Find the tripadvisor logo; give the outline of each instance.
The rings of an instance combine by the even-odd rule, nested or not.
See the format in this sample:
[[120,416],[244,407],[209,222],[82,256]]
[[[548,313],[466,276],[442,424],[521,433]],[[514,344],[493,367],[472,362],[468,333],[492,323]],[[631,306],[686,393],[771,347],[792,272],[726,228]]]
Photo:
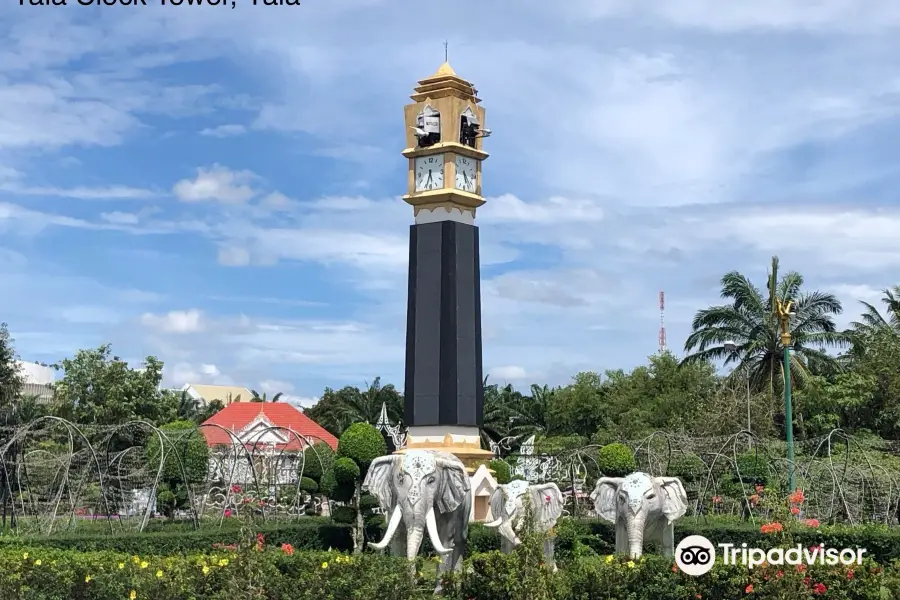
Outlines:
[[[847,565],[860,565],[866,550],[859,548],[827,548],[823,545],[804,549],[800,544],[790,548],[774,548],[767,550],[748,547],[746,543],[737,546],[731,543],[721,543],[717,546],[722,549],[722,562],[726,565],[743,565],[750,569],[766,564],[775,565],[796,565],[803,564],[812,565],[816,564],[834,566],[838,564]],[[708,573],[714,565],[716,556],[715,548],[712,542],[703,536],[694,535],[684,538],[675,549],[675,558],[677,566],[686,574],[696,576]]]

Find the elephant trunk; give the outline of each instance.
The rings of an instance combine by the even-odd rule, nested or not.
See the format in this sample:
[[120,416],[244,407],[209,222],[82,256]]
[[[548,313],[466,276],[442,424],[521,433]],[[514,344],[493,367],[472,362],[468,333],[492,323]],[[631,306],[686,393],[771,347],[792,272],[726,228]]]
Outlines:
[[397,530],[402,518],[402,512],[398,504],[394,509],[382,540],[376,543],[370,542],[371,547],[377,550],[382,550],[391,542]]
[[408,529],[407,540],[407,558],[410,562],[414,562],[416,560],[423,537],[423,531],[421,527],[413,527]]
[[521,540],[518,537],[512,525],[511,520],[507,519],[501,523],[499,530],[500,534],[508,540],[515,546],[519,546],[521,544]]
[[629,557],[633,559],[641,557],[643,548],[645,521],[645,515],[639,512],[636,516],[629,515],[626,519],[626,528],[628,540],[629,552]]

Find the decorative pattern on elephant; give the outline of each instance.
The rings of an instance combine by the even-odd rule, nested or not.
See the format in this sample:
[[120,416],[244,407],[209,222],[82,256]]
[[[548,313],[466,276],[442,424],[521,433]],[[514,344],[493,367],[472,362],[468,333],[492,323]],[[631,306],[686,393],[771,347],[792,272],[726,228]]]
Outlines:
[[633,511],[637,511],[642,505],[644,494],[652,489],[653,485],[651,477],[645,473],[640,472],[636,472],[627,476],[622,484],[622,489],[627,493],[629,506]]
[[411,504],[415,504],[420,498],[420,490],[419,483],[421,479],[435,472],[436,468],[435,456],[425,451],[418,450],[409,452],[405,454],[402,468],[403,472],[412,478],[413,484],[409,489],[407,497]]
[[517,499],[521,497],[528,490],[530,485],[529,482],[521,480],[515,480],[506,485],[507,500],[505,509],[508,514],[514,513]]

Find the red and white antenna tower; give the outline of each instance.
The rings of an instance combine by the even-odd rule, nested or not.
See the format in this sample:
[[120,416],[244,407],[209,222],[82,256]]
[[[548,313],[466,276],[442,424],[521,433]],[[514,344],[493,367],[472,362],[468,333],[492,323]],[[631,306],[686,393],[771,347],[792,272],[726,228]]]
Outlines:
[[665,305],[665,296],[664,291],[659,291],[660,324],[659,335],[659,348],[660,354],[664,353],[667,349],[666,338],[666,333],[664,317]]

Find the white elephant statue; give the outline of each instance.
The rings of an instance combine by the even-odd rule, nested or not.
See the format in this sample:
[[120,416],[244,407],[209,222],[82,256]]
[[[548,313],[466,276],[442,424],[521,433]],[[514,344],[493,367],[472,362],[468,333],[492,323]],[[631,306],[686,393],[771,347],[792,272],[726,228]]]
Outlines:
[[[526,514],[525,507],[528,498],[535,530],[544,533],[551,531],[562,513],[564,501],[562,494],[555,482],[531,485],[527,481],[517,480],[497,487],[490,497],[490,507],[494,521],[485,523],[485,527],[498,528],[501,535],[501,552],[508,553],[521,544],[517,533],[521,533]],[[544,550],[545,562],[556,571],[554,556],[555,544],[555,535],[550,535],[544,542]]]
[[644,542],[651,541],[659,542],[665,556],[674,556],[674,522],[685,514],[687,509],[687,496],[681,481],[675,477],[652,477],[646,473],[636,472],[623,478],[603,477],[598,480],[590,497],[600,518],[615,525],[615,553],[628,554],[632,559],[642,556]]
[[425,450],[412,450],[402,454],[396,454],[377,458],[370,464],[362,489],[370,492],[377,500],[387,521],[387,526],[383,539],[379,542],[369,544],[376,549],[385,549],[389,544],[393,555],[405,555],[410,561],[415,561],[426,530],[435,551],[444,557],[438,571],[439,578],[447,569],[462,570],[462,561],[467,542],[469,516],[471,508],[471,488],[469,476],[463,463],[452,454]]

